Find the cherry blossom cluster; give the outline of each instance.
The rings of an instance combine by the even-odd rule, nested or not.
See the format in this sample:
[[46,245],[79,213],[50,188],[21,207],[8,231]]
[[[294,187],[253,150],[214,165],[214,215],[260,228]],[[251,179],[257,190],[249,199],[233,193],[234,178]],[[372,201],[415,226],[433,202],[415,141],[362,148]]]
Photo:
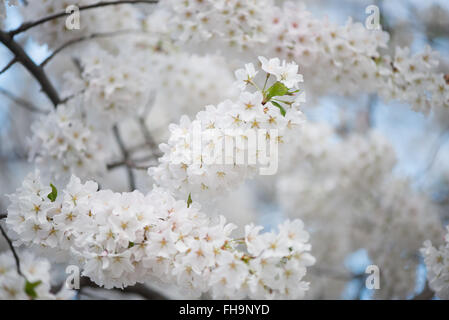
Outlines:
[[89,110],[89,116],[95,123],[99,117],[105,120],[101,121],[108,126],[121,119],[139,114],[146,105],[150,99],[151,90],[151,71],[149,63],[145,63],[142,56],[138,55],[131,58],[129,51],[123,50],[118,55],[114,55],[106,50],[100,48],[92,44],[87,50],[88,54],[81,56],[81,63],[83,71],[81,77],[86,87],[82,92],[84,109]]
[[362,88],[371,88],[376,70],[376,65],[372,58],[379,57],[378,49],[386,47],[389,35],[385,32],[368,30],[360,23],[355,23],[349,20],[346,25],[340,26],[325,19],[317,19],[300,3],[287,2],[281,7],[274,7],[269,21],[270,37],[266,49],[284,57],[301,63],[301,68],[307,80],[307,86],[317,94],[337,93],[342,94],[355,94]]
[[64,190],[59,193],[54,186],[44,186],[37,173],[29,175],[16,193],[10,196],[11,204],[8,210],[7,225],[16,235],[19,243],[66,251],[83,269],[83,274],[99,285],[107,288],[122,287],[154,279],[177,284],[195,296],[208,291],[216,298],[302,298],[308,288],[308,283],[303,281],[307,267],[314,263],[314,259],[308,252],[311,248],[307,242],[309,237],[300,220],[288,221],[279,226],[279,232],[259,233],[263,228],[250,225],[245,227],[245,238],[234,239],[230,236],[235,226],[227,223],[222,216],[215,222],[201,212],[199,203],[176,200],[164,189],[157,188],[145,195],[137,191],[130,193],[115,193],[109,190],[98,190],[98,185],[90,180],[83,185],[74,175]]
[[[372,263],[379,266],[382,274],[381,281],[381,290],[376,290],[375,295],[379,298],[406,298],[414,293],[416,282],[416,273],[420,263],[418,253],[423,241],[428,238],[437,239],[441,230],[441,224],[437,210],[428,197],[413,190],[409,182],[390,176],[395,164],[395,154],[391,145],[381,136],[374,132],[369,132],[366,137],[356,134],[345,137],[337,137],[330,127],[323,125],[308,123],[301,128],[301,134],[296,142],[291,145],[289,158],[296,161],[291,163],[284,161],[283,171],[277,183],[279,203],[289,216],[301,218],[312,231],[312,243],[317,261],[317,268],[327,269],[331,266],[343,269],[344,258],[356,250],[365,247]],[[314,281],[320,277],[313,277],[314,289],[311,294],[324,294],[330,281]],[[334,282],[333,289],[342,291],[345,281]]]
[[70,177],[71,173],[75,172],[81,176],[86,177],[103,172],[105,168],[106,152],[104,142],[101,138],[101,134],[94,126],[87,124],[80,104],[79,99],[71,99],[65,104],[61,104],[47,115],[43,116],[32,125],[32,137],[30,143],[30,156],[42,170],[51,175],[58,180]]
[[80,57],[80,65],[83,71],[80,76],[73,72],[67,72],[64,76],[63,91],[68,98],[66,103],[59,105],[55,110],[44,116],[34,123],[32,127],[32,137],[30,143],[31,151],[30,158],[35,159],[42,171],[50,174],[57,180],[67,179],[73,173],[83,178],[91,177],[104,172],[106,167],[106,161],[111,155],[111,149],[108,142],[108,133],[114,124],[120,121],[134,117],[142,113],[150,100],[152,85],[150,67],[150,63],[140,63],[139,59],[131,59],[126,50],[115,55],[97,45],[92,45],[85,48],[87,55]]
[[[382,137],[374,133],[364,136],[352,135],[344,140],[337,137],[333,129],[327,125],[308,122],[301,127],[300,133],[285,154],[281,172],[275,184],[276,188],[272,192],[277,194],[278,202],[285,213],[290,217],[301,217],[311,231],[311,240],[317,260],[316,268],[326,270],[330,268],[344,273],[344,259],[351,253],[365,245],[367,234],[356,218],[365,212],[367,208],[359,194],[370,193],[372,189],[394,165],[393,149]],[[307,275],[313,284],[308,296],[330,298],[340,295],[346,284],[345,279],[333,279],[331,275],[325,278],[320,273]]]
[[35,257],[31,252],[20,252],[20,270],[22,275],[17,272],[15,261],[11,252],[0,253],[0,300],[29,300],[33,299],[46,300],[66,300],[74,298],[74,292],[63,286],[59,292],[54,295],[51,291],[50,262],[45,259]]
[[[70,17],[52,20],[36,27],[29,31],[34,40],[41,44],[47,44],[51,49],[55,49],[62,45],[68,41],[96,33],[111,32],[129,29],[138,29],[140,25],[139,20],[139,12],[133,5],[119,5],[115,6],[106,6],[96,9],[86,10],[79,14],[79,29],[75,29],[67,28],[66,22],[75,23]],[[21,12],[25,21],[32,21],[54,14],[65,12],[69,6],[73,6],[79,7],[98,3],[98,0],[67,0],[63,1],[57,0],[36,0],[34,1],[29,1],[26,6],[21,6]]]
[[[410,104],[413,110],[426,113],[434,106],[439,110],[446,109],[449,104],[449,85],[445,82],[444,75],[436,72],[438,54],[427,47],[424,52],[411,56],[408,48],[396,48],[393,58],[379,53],[381,48],[386,48],[389,37],[388,33],[378,30],[368,30],[362,23],[354,23],[351,19],[343,26],[336,25],[326,20],[320,20],[315,18],[300,4],[286,2],[282,8],[276,8],[271,19],[272,24],[269,29],[274,31],[269,40],[269,48],[278,55],[301,63],[304,75],[307,79],[307,89],[316,94],[325,94],[334,93],[350,95],[362,92],[378,92],[385,100],[397,100]],[[317,64],[322,67],[316,68]]]
[[[65,18],[51,20],[28,31],[36,42],[47,45],[56,57],[43,69],[59,80],[63,103],[33,124],[30,157],[43,173],[50,173],[53,184],[42,182],[38,172],[29,175],[11,198],[6,224],[17,245],[24,245],[51,255],[53,259],[80,265],[84,275],[105,288],[121,288],[139,283],[160,281],[178,286],[194,298],[206,293],[214,298],[299,299],[305,296],[333,297],[343,289],[344,281],[330,282],[321,277],[319,268],[331,266],[344,270],[344,258],[359,248],[366,248],[370,261],[381,268],[381,289],[374,294],[381,298],[405,298],[414,293],[419,262],[417,253],[427,239],[421,252],[425,259],[431,288],[442,298],[449,298],[448,233],[445,244],[437,249],[441,226],[437,210],[426,196],[412,189],[410,182],[392,176],[396,160],[392,146],[378,133],[340,135],[328,126],[306,123],[300,107],[306,99],[301,84],[305,75],[308,94],[317,97],[329,94],[356,95],[362,93],[378,93],[384,100],[401,100],[419,112],[436,114],[443,123],[449,115],[449,80],[437,72],[438,55],[429,48],[413,55],[408,48],[396,48],[390,56],[380,52],[388,48],[389,34],[381,30],[370,30],[350,20],[343,26],[311,16],[302,3],[267,0],[160,0],[154,10],[142,11],[131,5],[113,5],[82,12],[80,29],[68,30]],[[144,145],[142,153],[148,153],[148,138],[138,125],[137,116],[142,123],[153,121],[159,138],[165,134],[167,121],[177,121],[168,127],[168,141],[160,146],[163,155],[156,166],[148,169],[151,181],[142,169],[143,178],[157,185],[147,195],[139,191],[120,193],[100,188],[92,179],[102,175],[113,150],[110,134],[113,125],[123,129],[126,144]],[[280,209],[290,216],[302,219],[282,223],[276,231],[262,232],[262,227],[247,224],[237,237],[233,235],[237,228],[208,208],[220,198],[272,165],[282,173],[278,181],[269,180],[271,197],[278,197]],[[15,271],[13,256],[0,254],[0,297],[24,299],[70,298],[70,293],[50,294],[49,262],[24,253],[22,259],[23,277]],[[26,22],[67,10],[68,5],[92,5],[98,0],[35,0],[20,8]],[[67,56],[57,48],[71,40],[102,32],[112,33],[132,30],[121,37],[94,37],[75,43]],[[132,163],[125,150],[121,159],[131,174],[145,167]],[[318,274],[307,272],[316,260],[310,253],[312,243],[318,263]],[[0,19],[6,5],[16,5],[17,1],[0,0]],[[255,61],[258,56],[258,64],[248,63],[232,75],[232,69],[243,61]],[[302,221],[306,223],[312,235],[311,245]],[[68,60],[76,68],[66,73]],[[149,107],[154,107],[153,114],[148,115]],[[309,291],[309,279],[315,284]]]
[[[262,163],[258,160],[269,152],[274,155],[275,150],[266,146],[287,143],[293,138],[296,129],[303,121],[303,115],[299,108],[305,97],[303,93],[298,93],[298,86],[303,77],[298,73],[298,65],[274,58],[269,60],[260,56],[263,75],[250,63],[235,72],[237,80],[235,85],[242,90],[237,101],[226,100],[216,106],[210,105],[198,113],[192,122],[187,116],[182,117],[179,125],[172,124],[169,128],[171,134],[167,144],[161,144],[164,155],[159,159],[160,165],[149,169],[149,173],[159,186],[165,187],[184,198],[190,194],[200,197],[216,195],[239,185],[247,178],[253,176]],[[261,131],[262,135],[256,143],[248,138],[248,129],[257,137]],[[259,73],[265,83],[262,88],[255,83]],[[242,164],[236,160],[247,153],[249,157]],[[254,151],[255,162],[250,161],[251,147]],[[229,144],[233,148],[229,153]],[[257,91],[250,92],[250,88]],[[276,155],[274,161],[278,161]]]
[[442,227],[437,208],[426,195],[415,191],[411,186],[410,182],[404,179],[391,178],[385,180],[373,201],[372,209],[367,209],[361,218],[366,227],[365,231],[370,235],[366,238],[366,247],[371,260],[380,267],[382,275],[380,285],[382,290],[376,290],[375,297],[383,299],[403,299],[411,296],[415,293],[417,282],[416,276],[421,263],[419,253],[422,243],[427,239],[438,242],[442,231]]
[[[357,202],[359,192],[370,192],[374,186],[379,185],[387,174],[391,172],[396,160],[393,148],[386,139],[376,132],[371,132],[366,136],[353,134],[345,138],[336,137],[335,131],[327,125],[307,122],[303,125],[297,138],[286,153],[288,161],[284,161],[280,178],[278,184],[279,193],[282,197],[281,202],[288,211],[302,210],[303,214],[314,216],[317,212],[326,212],[330,215],[334,215],[336,206],[347,205],[353,201]],[[300,208],[296,201],[302,201]]]
[[[436,111],[446,110],[449,105],[449,84],[444,80],[444,75],[435,71],[438,64],[437,53],[428,48],[423,52],[411,56],[408,48],[397,48],[393,57],[381,54],[379,50],[388,48],[389,34],[381,30],[369,30],[361,23],[355,23],[350,19],[343,27],[325,19],[316,18],[299,2],[286,2],[279,6],[264,2],[266,14],[263,27],[264,37],[260,37],[258,42],[244,41],[242,46],[246,49],[244,55],[246,60],[261,53],[270,56],[278,56],[299,63],[302,72],[308,81],[306,83],[309,94],[319,95],[334,94],[352,95],[362,93],[377,93],[387,100],[397,100],[410,104],[413,110],[426,113],[435,106]],[[186,11],[175,11],[175,16],[181,21],[185,21],[182,17],[189,9],[183,6],[184,1],[170,1],[171,8],[181,8]],[[237,19],[232,25],[233,29],[242,29],[246,20],[241,21]],[[198,4],[196,17],[208,13]],[[198,38],[201,34],[201,28],[190,28],[189,33],[196,33]],[[252,16],[251,9],[241,6],[248,16]],[[229,35],[223,34],[221,41],[226,41],[232,39]],[[245,35],[250,38],[253,33],[248,31]],[[194,45],[193,50],[199,50]]]
[[173,53],[154,55],[154,60],[153,64],[155,74],[158,74],[158,80],[154,106],[160,112],[170,113],[170,120],[179,120],[179,115],[185,114],[192,116],[201,110],[205,105],[218,103],[226,99],[230,99],[237,94],[232,85],[234,78],[225,61],[221,56],[215,55],[207,55],[205,56],[193,55],[183,52],[173,52]]
[[427,114],[432,111],[439,115],[449,109],[449,85],[446,81],[444,75],[434,71],[438,64],[438,53],[427,46],[424,52],[411,55],[409,48],[397,48],[393,59],[387,56],[380,57],[377,62],[378,68],[378,72],[381,76],[381,80],[378,85],[378,89],[381,96],[388,100],[398,100],[410,104],[413,110]]
[[447,227],[447,232],[445,236],[445,243],[437,247],[432,246],[432,241],[429,240],[425,241],[424,246],[421,250],[427,269],[427,276],[431,289],[436,293],[439,298],[444,299],[449,299],[449,227]]
[[[265,42],[267,30],[265,21],[273,4],[273,0],[259,0],[235,1],[219,0],[221,1],[209,0],[200,1],[192,0],[183,1],[177,0],[166,0],[159,3],[157,12],[153,15],[157,17],[156,21],[165,21],[167,30],[176,40],[186,41],[190,40],[198,44],[206,40],[210,42],[225,43],[226,45],[241,48],[245,48],[248,44]],[[149,20],[153,20],[152,16]]]

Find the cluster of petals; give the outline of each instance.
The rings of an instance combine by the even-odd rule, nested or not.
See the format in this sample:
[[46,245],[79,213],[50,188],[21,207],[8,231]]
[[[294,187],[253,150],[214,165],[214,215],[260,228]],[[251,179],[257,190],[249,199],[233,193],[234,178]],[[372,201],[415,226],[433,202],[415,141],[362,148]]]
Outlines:
[[25,21],[34,21],[52,15],[64,12],[72,14],[65,19],[53,19],[30,30],[30,34],[34,40],[41,44],[46,44],[52,49],[56,49],[69,41],[74,40],[94,34],[99,33],[127,30],[138,29],[139,25],[139,11],[132,5],[126,5],[106,6],[99,8],[80,11],[77,11],[79,7],[92,5],[99,2],[96,0],[37,0],[30,1],[24,6],[20,7],[21,13]]
[[30,158],[36,161],[39,168],[47,174],[51,175],[58,180],[68,179],[73,172],[82,177],[86,177],[103,172],[105,169],[106,154],[105,147],[101,139],[101,132],[94,126],[87,123],[84,116],[78,99],[71,99],[67,103],[59,105],[57,109],[53,110],[48,114],[43,116],[32,125],[32,136],[29,142],[30,148]]
[[[182,117],[179,124],[169,125],[170,135],[167,143],[160,146],[163,155],[159,160],[159,165],[149,169],[149,173],[158,185],[168,189],[186,199],[189,193],[198,198],[208,197],[222,193],[241,184],[246,178],[254,176],[257,170],[278,161],[277,154],[278,147],[282,148],[293,139],[304,117],[299,107],[304,100],[304,94],[287,94],[267,100],[267,92],[257,86],[255,78],[257,72],[252,64],[247,64],[244,69],[236,70],[236,86],[242,90],[237,101],[225,100],[216,106],[208,105],[191,120],[186,116]],[[270,84],[279,77],[284,86],[295,91],[302,79],[301,75],[297,74],[297,64],[281,62],[276,58],[268,60],[262,57],[259,59],[276,67],[272,70],[263,64],[264,78],[275,78]],[[283,109],[280,108],[280,101],[285,102]],[[250,134],[257,139],[249,138]],[[254,93],[249,90],[255,88]],[[290,88],[285,84],[291,84]]]
[[436,293],[439,298],[444,299],[449,299],[449,227],[444,239],[445,239],[444,243],[438,247],[433,246],[430,240],[425,241],[424,246],[421,250],[422,255],[423,255],[427,270],[427,276],[429,284],[432,290]]
[[52,188],[43,185],[37,172],[26,178],[21,188],[11,195],[6,223],[17,239],[17,244],[35,245],[51,250],[65,250],[72,260],[82,268],[84,275],[105,288],[122,287],[145,281],[156,280],[177,284],[191,294],[197,296],[208,291],[216,298],[302,298],[309,287],[304,278],[307,267],[314,263],[314,259],[310,254],[309,236],[300,220],[287,221],[280,225],[278,233],[271,232],[261,233],[262,227],[251,225],[245,227],[245,237],[236,239],[230,236],[235,227],[220,216],[215,222],[201,211],[199,204],[176,199],[164,189],[156,188],[146,195],[136,191],[129,193],[115,193],[109,190],[98,190],[98,185],[91,181],[83,183],[73,175],[69,184],[54,197]]
[[[28,251],[20,252],[20,268],[21,274],[18,273],[14,257],[11,252],[5,252],[0,254],[0,300],[29,300],[33,299],[46,300],[64,300],[73,299],[75,291],[68,290],[64,285],[58,293],[52,293],[51,282],[50,262],[43,258],[38,258]],[[29,287],[33,287],[32,291],[27,290],[27,282]]]

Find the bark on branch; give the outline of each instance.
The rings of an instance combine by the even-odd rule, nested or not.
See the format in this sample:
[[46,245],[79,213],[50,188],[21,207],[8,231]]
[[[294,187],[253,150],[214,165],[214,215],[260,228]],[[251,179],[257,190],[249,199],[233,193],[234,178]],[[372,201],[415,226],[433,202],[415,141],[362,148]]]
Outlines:
[[[114,135],[118,145],[123,157],[123,160],[126,164],[129,160],[129,153],[126,148],[122,138],[121,136],[117,125],[114,125],[113,130]],[[131,167],[130,166],[126,166],[126,171],[127,171],[130,188],[130,191],[134,191],[136,188],[134,173]]]
[[15,260],[17,271],[20,276],[24,277],[21,271],[20,264],[20,260],[16,251],[10,239],[7,235],[6,232],[0,224],[0,231],[3,236],[6,240],[13,254]]
[[0,94],[2,94],[17,104],[17,105],[22,107],[30,111],[34,112],[43,113],[47,113],[47,111],[38,108],[28,101],[16,96],[7,90],[3,88],[0,87]]
[[45,67],[45,66],[53,57],[66,48],[72,45],[85,41],[98,38],[103,38],[117,36],[129,33],[138,32],[141,30],[119,30],[121,31],[110,32],[100,33],[96,33],[86,36],[70,40],[65,43],[53,51],[40,65],[41,67]]
[[33,75],[36,80],[40,83],[42,91],[46,94],[51,101],[55,107],[60,103],[60,99],[58,94],[54,87],[41,67],[35,64],[34,62],[24,50],[18,43],[14,41],[13,37],[9,34],[5,32],[0,30],[0,42],[4,44],[15,56],[15,59],[19,62]]
[[[13,30],[9,31],[9,36],[13,37],[18,34],[28,30],[34,27],[49,21],[70,15],[70,13],[65,12],[61,12],[36,20],[37,21],[26,22],[21,25],[17,28]],[[80,11],[103,7],[111,5],[130,4],[140,3],[151,4],[155,4],[159,2],[155,0],[123,0],[121,1],[101,1],[97,3],[91,5],[81,6],[79,8]]]

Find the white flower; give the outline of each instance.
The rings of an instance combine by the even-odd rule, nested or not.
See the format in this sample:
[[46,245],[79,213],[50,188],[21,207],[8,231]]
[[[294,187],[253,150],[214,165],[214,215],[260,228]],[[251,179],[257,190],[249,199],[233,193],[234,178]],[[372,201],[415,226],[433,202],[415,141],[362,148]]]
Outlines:
[[[259,234],[261,227],[247,226],[245,241],[231,238],[231,232],[236,228],[221,217],[214,224],[194,201],[188,207],[185,200],[178,201],[168,192],[158,187],[145,196],[137,191],[130,193],[114,193],[109,190],[97,190],[97,185],[92,182],[83,183],[73,176],[70,183],[59,191],[63,196],[62,207],[60,200],[50,202],[56,213],[42,229],[32,227],[36,225],[33,216],[26,220],[24,229],[19,229],[19,241],[29,244],[48,245],[47,237],[49,228],[59,229],[63,235],[52,240],[51,244],[54,249],[65,251],[82,268],[82,274],[101,286],[108,288],[128,286],[155,277],[186,289],[196,296],[209,291],[217,298],[257,298],[261,296],[273,298],[302,298],[307,287],[302,280],[306,272],[305,268],[313,264],[313,258],[308,253],[310,245],[306,244],[308,237],[300,221],[287,222],[280,227],[280,233]],[[34,186],[42,185],[37,175],[28,178],[23,187],[10,197],[13,202],[8,209],[9,214],[20,214],[20,202],[28,193],[35,194],[37,188],[29,188],[31,179]],[[33,267],[32,263],[25,259],[23,272],[33,280],[42,279],[43,283],[48,283],[49,277],[45,272],[50,268],[48,263]],[[2,261],[0,255],[0,285],[3,275],[10,276],[11,261]],[[296,261],[298,268],[292,281],[290,267],[294,265],[290,261]],[[48,286],[39,287],[39,295],[44,297]],[[15,220],[7,220],[7,226],[15,227]],[[237,244],[247,244],[247,249],[240,250]],[[265,285],[253,286],[259,282]],[[297,290],[292,289],[297,284]]]
[[423,255],[427,270],[427,276],[431,289],[442,299],[449,299],[449,226],[447,229],[448,232],[445,237],[445,243],[438,248],[433,247],[431,242],[427,239],[424,243],[424,246],[421,250],[421,254]]
[[281,82],[286,86],[289,88],[298,88],[298,84],[299,82],[303,82],[303,76],[300,74],[298,74],[298,66],[297,64],[293,62],[287,63],[283,60],[282,64],[279,69],[278,74],[276,74],[277,80]]
[[31,147],[30,158],[35,160],[43,172],[48,173],[54,176],[56,180],[63,180],[69,177],[71,173],[76,173],[81,176],[87,176],[93,173],[103,172],[105,169],[105,159],[104,146],[101,140],[101,131],[95,131],[93,127],[88,125],[83,116],[79,99],[74,98],[69,100],[66,104],[59,105],[57,109],[33,123],[32,128],[33,136],[30,143]]
[[298,65],[293,62],[287,63],[284,59],[281,64],[280,58],[273,58],[269,60],[262,56],[258,57],[264,71],[275,76],[278,81],[282,82],[286,87],[291,88],[298,88],[298,83],[303,81],[303,76],[300,74],[298,74]]
[[262,56],[259,56],[258,58],[261,64],[261,67],[266,73],[275,75],[277,78],[280,77],[281,65],[280,66],[281,63],[279,58],[273,58],[268,60],[268,59]]
[[257,74],[258,73],[255,69],[253,64],[251,63],[247,63],[249,64],[245,64],[245,69],[239,69],[235,71],[235,76],[237,79],[236,84],[239,89],[244,90],[248,84],[252,84],[251,83]]
[[[297,108],[297,103],[289,102],[291,96],[286,95],[278,98],[284,99],[285,106],[282,114],[279,107],[269,101],[264,101],[264,93],[258,90],[254,92],[242,91],[237,102],[226,100],[216,106],[207,105],[204,110],[199,112],[193,121],[186,117],[182,117],[179,125],[172,124],[169,128],[171,133],[167,144],[161,144],[161,150],[164,154],[159,160],[159,166],[151,168],[147,171],[159,186],[169,189],[181,198],[187,198],[190,193],[194,199],[211,198],[215,195],[225,192],[239,185],[245,178],[253,176],[261,164],[262,151],[268,152],[262,148],[266,143],[281,144],[281,147],[294,137],[294,131],[303,120],[303,115]],[[260,130],[276,129],[277,134],[269,133]],[[248,137],[253,133],[257,141]],[[250,157],[245,154],[252,155],[251,161],[244,162]],[[228,150],[230,145],[233,149],[232,153]]]
[[[5,300],[21,300],[42,299],[46,300],[65,299],[69,300],[74,298],[75,293],[74,291],[63,288],[56,294],[51,293],[52,285],[51,281],[50,264],[48,260],[42,258],[38,258],[30,252],[23,251],[19,251],[21,271],[23,275],[20,275],[17,271],[13,255],[10,252],[0,253],[0,299]],[[25,289],[26,280],[32,283],[38,283],[34,290],[35,296],[30,294]]]

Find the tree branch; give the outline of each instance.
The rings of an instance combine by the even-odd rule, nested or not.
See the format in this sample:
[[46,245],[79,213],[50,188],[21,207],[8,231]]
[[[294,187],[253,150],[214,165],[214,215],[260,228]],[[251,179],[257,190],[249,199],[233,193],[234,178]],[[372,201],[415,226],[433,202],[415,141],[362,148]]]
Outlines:
[[422,292],[415,296],[412,300],[431,300],[435,295],[435,294],[431,289],[429,286],[427,280],[426,283],[425,287]]
[[20,268],[20,261],[16,251],[13,245],[11,240],[10,240],[2,226],[0,224],[0,231],[7,242],[13,254],[15,261],[18,274],[23,277],[23,275]]
[[7,214],[0,214],[0,220],[7,218]]
[[43,110],[42,110],[38,108],[28,101],[25,100],[12,94],[12,93],[5,89],[0,87],[0,93],[2,94],[14,102],[19,106],[20,106],[30,111],[34,112],[43,113],[47,113],[47,111]]
[[[136,169],[138,169],[145,170],[149,168],[138,164],[140,162],[144,162],[152,160],[156,160],[160,156],[157,154],[150,154],[136,158],[131,159],[129,156],[129,160],[125,161],[126,160],[121,160],[107,164],[107,169],[110,170],[114,169],[121,166],[129,166]],[[136,151],[139,149],[135,148],[133,149],[129,149],[127,150],[128,154],[132,154],[132,152]],[[147,144],[143,144],[139,147],[143,147],[147,146]]]
[[[116,139],[118,145],[123,156],[123,160],[125,164],[127,164],[129,160],[129,154],[126,148],[121,136],[118,128],[117,125],[114,125],[113,130],[114,135]],[[128,173],[128,179],[130,186],[130,191],[134,191],[136,187],[134,174],[131,167],[128,165],[126,165],[127,175]]]
[[[21,25],[17,28],[13,30],[9,31],[9,35],[12,37],[29,29],[49,21],[63,17],[71,14],[72,13],[62,12],[58,13],[30,22],[26,22]],[[80,6],[79,9],[80,11],[92,9],[111,5],[130,4],[138,3],[153,4],[159,3],[155,0],[123,0],[121,1],[101,1],[95,4],[83,6]]]
[[112,162],[114,163],[107,164],[107,169],[110,170],[117,168],[117,167],[126,166],[130,168],[141,170],[146,170],[150,167],[147,166],[139,165],[134,162],[131,160],[126,161],[124,160],[120,160],[122,161]]
[[143,134],[146,145],[148,145],[152,150],[152,152],[159,151],[157,143],[155,142],[148,128],[145,123],[145,121],[143,117],[139,117],[138,119],[139,125]]
[[60,103],[60,99],[58,94],[45,73],[41,67],[35,64],[29,56],[18,43],[13,40],[12,36],[5,32],[0,30],[0,41],[14,54],[17,61],[21,63],[34,77],[40,84],[42,89],[48,97],[52,102],[55,107]]
[[161,294],[146,286],[142,284],[137,284],[137,285],[124,288],[125,289],[117,289],[119,290],[126,293],[133,293],[138,294],[148,300],[167,300],[168,298]]
[[7,71],[7,70],[17,62],[17,58],[15,57],[0,71],[0,75]]
[[431,155],[425,167],[422,171],[417,174],[417,178],[416,178],[418,181],[425,177],[427,173],[431,170],[441,150],[441,149],[446,141],[445,140],[449,138],[449,129],[446,129],[440,133],[436,140],[437,140],[432,149],[430,153]]
[[74,39],[71,40],[65,43],[56,49],[39,65],[44,68],[46,64],[57,54],[66,48],[72,45],[85,41],[97,38],[111,37],[134,32],[138,32],[141,30],[119,30],[121,31],[110,32],[100,33],[96,33],[86,36]]

